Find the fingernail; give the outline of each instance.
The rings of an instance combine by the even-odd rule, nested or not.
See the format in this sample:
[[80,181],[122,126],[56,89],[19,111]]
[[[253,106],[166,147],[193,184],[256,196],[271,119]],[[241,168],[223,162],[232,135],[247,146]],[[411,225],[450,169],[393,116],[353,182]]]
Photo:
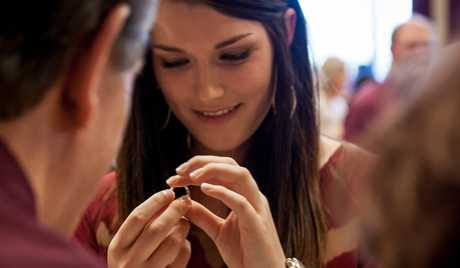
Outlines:
[[202,183],[201,185],[201,189],[205,190],[209,190],[213,189],[212,185],[207,183]]
[[181,196],[179,199],[183,201],[189,201],[190,199],[191,198],[187,195],[183,195],[185,196]]
[[191,200],[189,196],[183,196],[175,200],[177,200],[181,203],[180,204],[188,208],[189,206],[190,204],[191,206]]
[[167,180],[166,181],[167,184],[169,185],[175,182],[177,182],[178,178],[174,176],[172,177],[171,177]]
[[176,169],[176,173],[181,173],[185,171],[186,163],[185,163],[181,165],[177,168]]
[[198,169],[194,171],[189,174],[189,176],[193,179],[195,179],[199,177],[203,174],[203,170],[202,169]]
[[175,198],[175,194],[174,191],[170,190],[172,189],[169,189],[161,191],[161,195],[162,194],[167,198],[169,199],[170,198],[174,199]]
[[131,8],[127,5],[123,5],[123,7],[121,9],[121,14],[120,14],[123,19],[125,19],[129,16],[131,12]]

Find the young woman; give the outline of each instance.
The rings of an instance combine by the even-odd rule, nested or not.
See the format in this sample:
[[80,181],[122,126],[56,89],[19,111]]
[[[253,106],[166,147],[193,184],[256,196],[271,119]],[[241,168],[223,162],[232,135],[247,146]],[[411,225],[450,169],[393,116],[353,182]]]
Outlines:
[[[356,212],[352,195],[362,177],[367,155],[355,146],[321,138],[318,133],[315,94],[307,45],[305,21],[298,1],[265,0],[203,1],[171,0],[161,2],[156,26],[152,34],[151,52],[147,55],[144,71],[137,84],[132,116],[118,163],[117,172],[109,174],[104,180],[99,197],[88,210],[76,234],[77,239],[105,257],[110,242],[108,262],[120,268],[120,263],[143,266],[148,261],[160,265],[174,263],[173,267],[187,264],[192,267],[284,267],[285,257],[296,257],[308,267],[357,267]],[[148,197],[166,187],[167,178],[169,186],[191,185],[192,201],[187,208],[178,208],[177,200],[166,208],[158,209],[158,196]],[[191,260],[187,258],[187,226],[179,218],[183,214],[193,223],[188,239],[191,243]],[[166,247],[175,248],[174,257],[162,255]],[[175,227],[163,230],[166,225]]]

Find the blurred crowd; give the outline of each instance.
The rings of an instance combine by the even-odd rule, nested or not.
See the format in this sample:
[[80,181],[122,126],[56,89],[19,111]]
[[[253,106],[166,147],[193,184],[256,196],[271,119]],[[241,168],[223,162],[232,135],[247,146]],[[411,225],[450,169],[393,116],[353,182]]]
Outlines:
[[320,90],[320,121],[322,134],[338,139],[343,139],[363,146],[360,140],[363,134],[367,132],[376,122],[384,119],[386,113],[399,109],[405,106],[413,96],[418,95],[420,90],[419,83],[426,78],[426,74],[439,48],[437,36],[433,25],[430,20],[420,15],[415,15],[409,20],[396,27],[390,37],[391,43],[392,65],[386,78],[380,82],[375,80],[371,66],[361,65],[355,79],[351,78],[345,62],[339,58],[333,57],[326,59],[319,72]]

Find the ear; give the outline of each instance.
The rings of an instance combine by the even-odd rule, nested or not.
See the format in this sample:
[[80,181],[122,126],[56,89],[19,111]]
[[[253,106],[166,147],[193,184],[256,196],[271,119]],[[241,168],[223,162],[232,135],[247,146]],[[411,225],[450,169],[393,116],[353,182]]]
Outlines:
[[108,67],[111,53],[120,32],[130,12],[129,7],[125,4],[121,4],[116,6],[112,9],[89,45],[77,52],[73,61],[69,69],[63,89],[63,104],[69,118],[73,126],[77,128],[82,128],[86,126],[90,120],[93,112],[98,103],[98,91],[103,77]]
[[296,28],[297,16],[295,10],[291,8],[290,8],[285,12],[284,17],[285,26],[287,34],[287,41],[289,46],[291,45],[293,41]]

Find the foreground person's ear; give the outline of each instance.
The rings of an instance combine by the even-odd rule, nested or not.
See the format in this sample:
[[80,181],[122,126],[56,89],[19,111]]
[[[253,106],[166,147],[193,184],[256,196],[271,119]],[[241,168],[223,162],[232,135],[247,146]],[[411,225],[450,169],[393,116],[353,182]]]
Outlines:
[[92,43],[87,46],[87,48],[76,54],[69,68],[70,68],[64,81],[63,100],[71,120],[77,128],[83,127],[87,124],[96,105],[98,105],[98,99],[101,81],[110,63],[110,55],[127,18],[130,12],[129,7],[125,4],[120,4],[113,8],[110,12],[97,33],[95,33]]

